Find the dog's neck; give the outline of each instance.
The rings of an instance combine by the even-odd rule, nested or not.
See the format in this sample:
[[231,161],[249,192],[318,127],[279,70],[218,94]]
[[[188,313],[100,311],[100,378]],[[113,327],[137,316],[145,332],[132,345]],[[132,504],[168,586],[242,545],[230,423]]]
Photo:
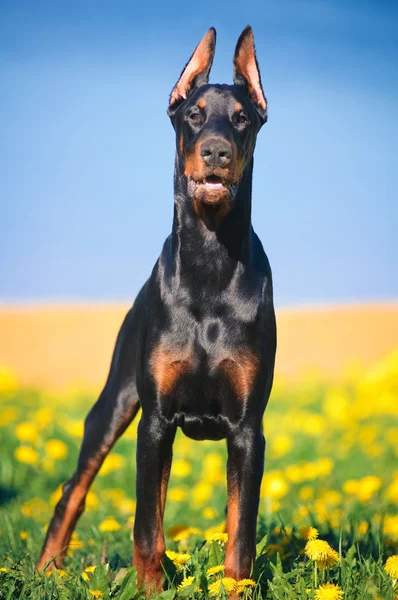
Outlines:
[[249,258],[252,231],[251,222],[251,203],[253,159],[247,166],[238,185],[236,195],[233,200],[229,212],[220,219],[211,215],[211,209],[204,219],[195,212],[192,200],[188,193],[187,186],[187,179],[183,172],[183,167],[178,157],[176,157],[174,176],[174,214],[172,232],[172,244],[174,249],[180,256],[182,264],[190,268],[199,266],[206,269],[213,270],[219,266],[226,270],[228,263],[232,269],[237,262],[247,262]]

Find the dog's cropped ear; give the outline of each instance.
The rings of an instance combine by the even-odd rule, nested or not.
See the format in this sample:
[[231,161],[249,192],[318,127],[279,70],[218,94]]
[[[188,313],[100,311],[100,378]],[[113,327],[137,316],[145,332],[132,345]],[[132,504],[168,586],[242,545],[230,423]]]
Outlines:
[[238,86],[243,87],[248,95],[251,101],[257,110],[263,123],[267,121],[267,102],[262,87],[260,73],[256,57],[253,32],[251,27],[247,26],[242,32],[238,40],[235,52],[233,65],[234,69],[234,83]]
[[214,57],[216,41],[216,30],[212,27],[206,33],[196,48],[187,64],[183,70],[178,81],[172,91],[170,97],[169,102],[168,115],[172,116],[180,105],[188,96],[193,89],[208,82],[209,74]]

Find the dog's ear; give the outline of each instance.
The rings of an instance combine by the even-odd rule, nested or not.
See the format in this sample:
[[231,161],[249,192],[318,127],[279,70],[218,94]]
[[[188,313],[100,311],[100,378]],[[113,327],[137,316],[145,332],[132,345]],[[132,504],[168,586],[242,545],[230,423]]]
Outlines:
[[267,102],[262,87],[260,73],[256,57],[253,32],[251,27],[247,26],[242,32],[238,40],[235,51],[233,64],[234,70],[234,83],[238,86],[243,87],[260,116],[263,123],[267,121]]
[[183,70],[178,81],[170,94],[168,113],[171,117],[180,105],[188,96],[193,89],[208,82],[209,74],[214,57],[216,41],[216,30],[212,27],[206,33],[196,48],[187,64]]

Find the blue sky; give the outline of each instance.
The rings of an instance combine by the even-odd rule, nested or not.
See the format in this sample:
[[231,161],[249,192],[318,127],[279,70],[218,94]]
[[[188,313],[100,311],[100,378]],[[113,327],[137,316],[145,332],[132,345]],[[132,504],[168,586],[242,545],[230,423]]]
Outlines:
[[197,42],[212,24],[217,28],[218,40],[211,82],[231,82],[233,50],[240,32],[248,23],[253,26],[264,88],[269,102],[269,121],[261,132],[256,149],[252,220],[273,266],[276,305],[289,305],[398,298],[397,230],[398,148],[398,4],[391,2],[323,2],[309,0],[217,3],[213,1],[168,3],[111,1],[28,2],[5,0],[0,4],[0,301],[132,300],[149,273],[171,228],[173,205],[172,174],[174,158],[174,133],[166,115],[168,94]]

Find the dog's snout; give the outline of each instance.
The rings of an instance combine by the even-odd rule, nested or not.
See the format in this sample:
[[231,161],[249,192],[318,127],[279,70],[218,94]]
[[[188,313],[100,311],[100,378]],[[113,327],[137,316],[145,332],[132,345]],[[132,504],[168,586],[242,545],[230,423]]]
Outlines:
[[230,163],[232,156],[232,148],[230,143],[226,139],[213,138],[209,138],[202,143],[200,153],[205,164],[212,167],[225,167]]

